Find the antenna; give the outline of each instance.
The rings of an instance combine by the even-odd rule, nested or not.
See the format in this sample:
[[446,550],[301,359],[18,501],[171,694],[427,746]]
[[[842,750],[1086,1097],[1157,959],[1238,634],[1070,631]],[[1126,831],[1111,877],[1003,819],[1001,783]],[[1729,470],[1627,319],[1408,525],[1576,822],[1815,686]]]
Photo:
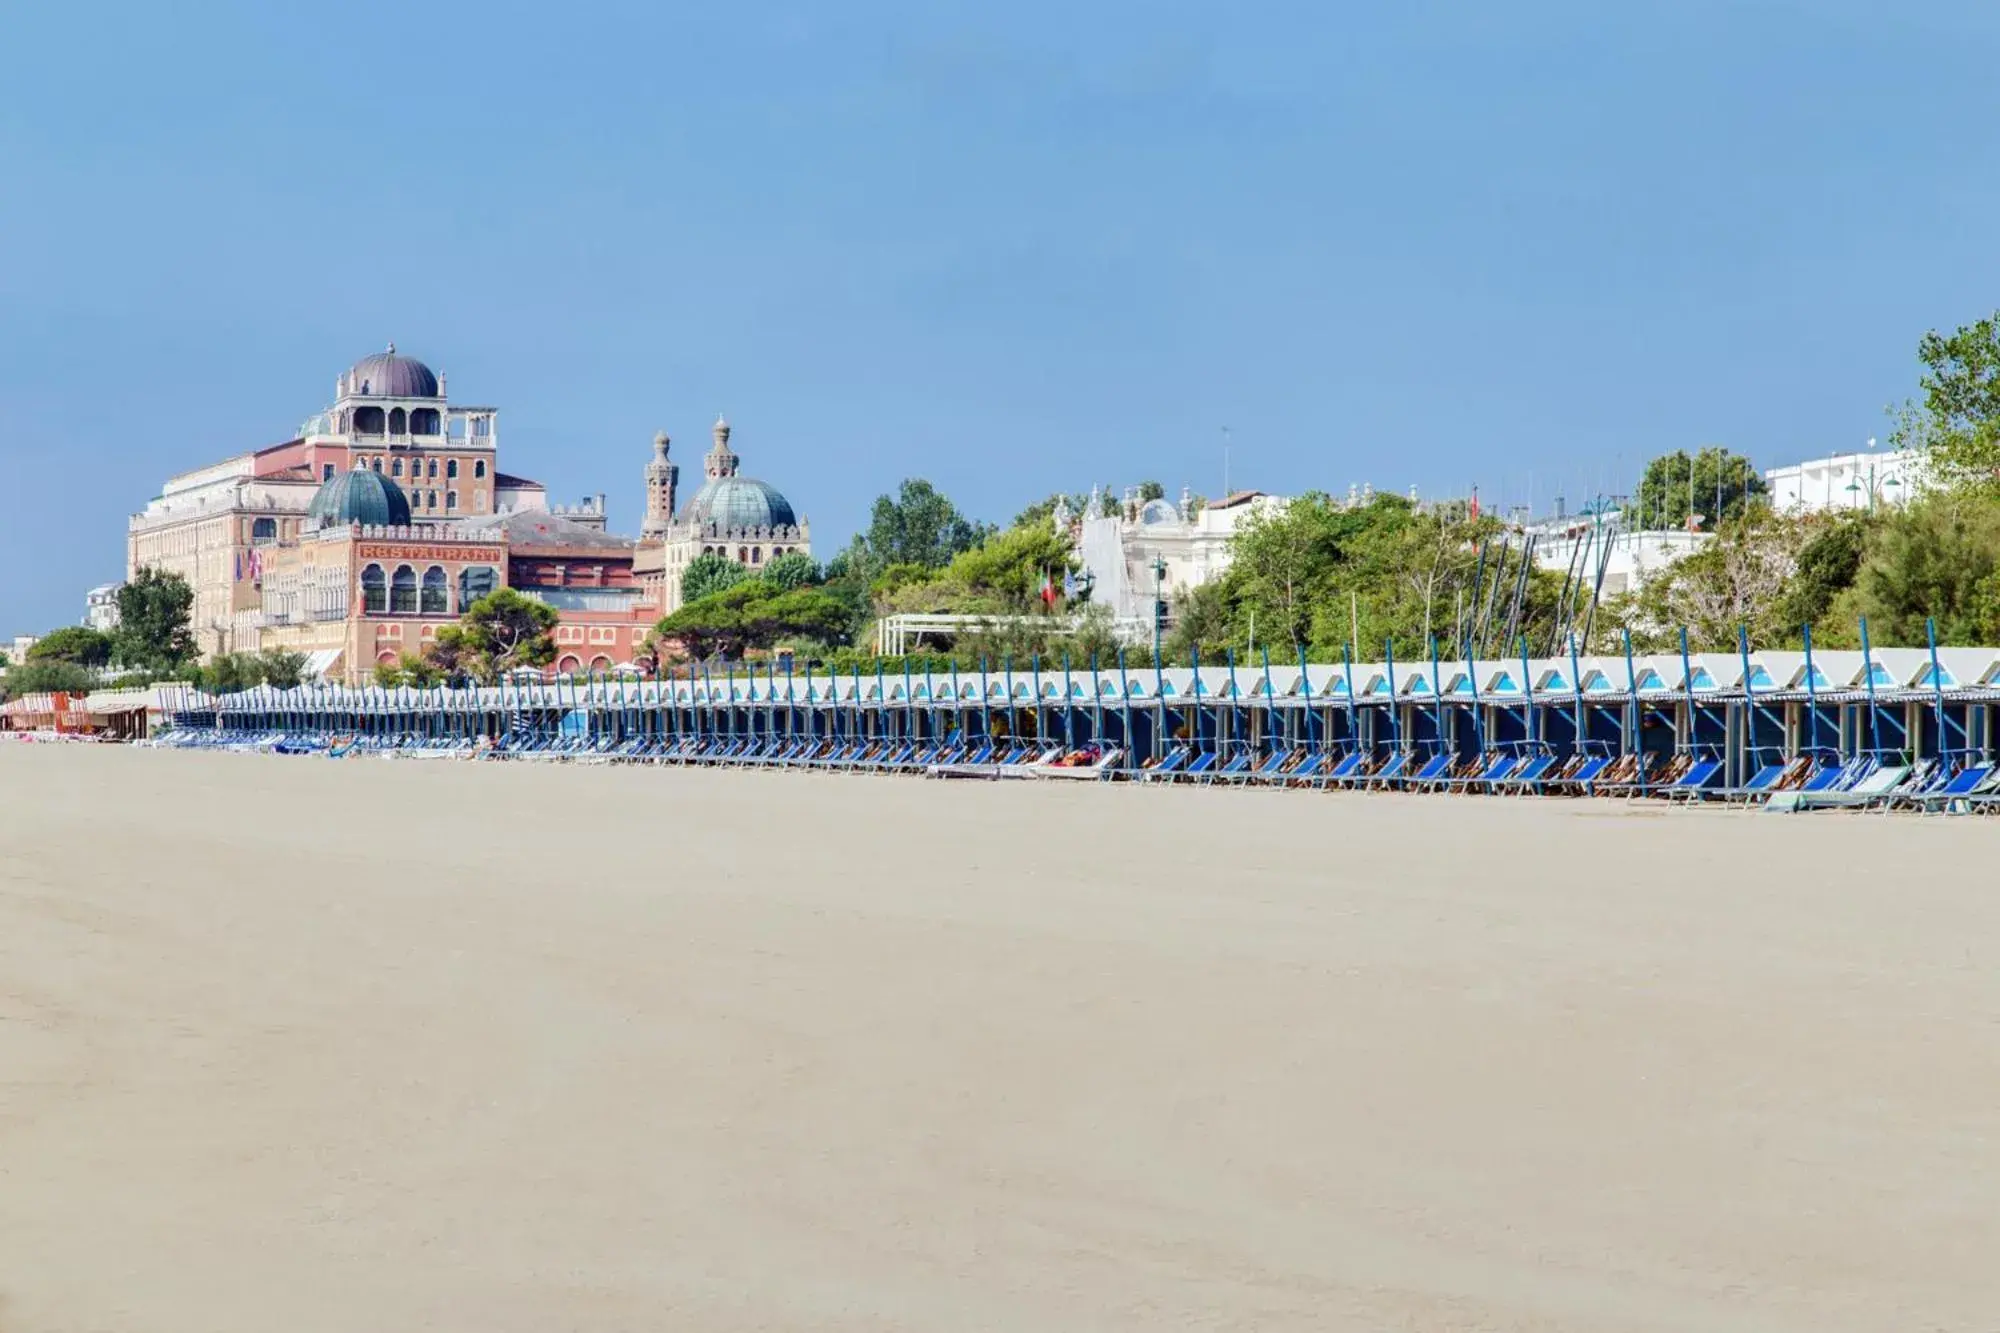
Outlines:
[[1231,493],[1230,480],[1231,430],[1226,425],[1221,428],[1223,444],[1223,478],[1222,499],[1226,500]]

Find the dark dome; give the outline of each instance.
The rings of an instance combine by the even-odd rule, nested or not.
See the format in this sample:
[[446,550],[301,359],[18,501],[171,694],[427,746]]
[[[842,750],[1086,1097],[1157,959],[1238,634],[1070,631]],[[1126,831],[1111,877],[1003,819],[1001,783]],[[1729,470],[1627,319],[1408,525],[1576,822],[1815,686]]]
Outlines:
[[724,529],[797,527],[797,518],[788,500],[774,487],[762,481],[736,476],[727,476],[708,480],[690,499],[679,515],[680,521],[704,524],[713,523]]
[[321,486],[309,506],[306,523],[308,527],[341,526],[357,523],[373,526],[402,526],[411,523],[411,512],[406,496],[394,481],[372,470],[352,470],[336,475]]
[[431,369],[416,359],[397,355],[392,342],[386,352],[364,357],[349,370],[348,392],[355,395],[396,398],[432,398],[440,396],[438,379]]

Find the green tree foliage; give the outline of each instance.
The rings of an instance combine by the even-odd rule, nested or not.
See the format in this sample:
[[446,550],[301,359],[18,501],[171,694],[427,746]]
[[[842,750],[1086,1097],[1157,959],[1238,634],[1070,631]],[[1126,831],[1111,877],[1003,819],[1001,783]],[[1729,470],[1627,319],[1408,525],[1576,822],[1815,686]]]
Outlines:
[[1739,625],[1748,629],[1752,642],[1768,646],[1792,642],[1799,637],[1799,625],[1786,623],[1787,600],[1802,552],[1816,532],[1811,524],[1755,508],[1740,519],[1725,523],[1714,541],[1666,568],[1644,583],[1630,607],[1627,622],[1640,646],[1661,651],[1676,645],[1683,626],[1695,651],[1730,651],[1737,646]]
[[556,609],[504,586],[475,601],[461,617],[462,636],[457,639],[462,669],[481,682],[492,683],[509,671],[523,667],[544,667],[555,658],[553,631],[560,617]]
[[1164,486],[1155,479],[1141,482],[1138,488],[1137,497],[1141,504],[1157,499],[1163,498],[1165,494]]
[[775,557],[763,567],[760,576],[764,582],[778,589],[787,591],[819,584],[824,579],[819,565],[811,556],[802,552],[790,552]]
[[111,660],[113,644],[110,636],[93,628],[81,626],[66,626],[52,631],[35,642],[27,654],[29,661],[63,662],[93,668],[105,666]]
[[926,578],[877,586],[889,589],[882,594],[880,610],[890,612],[974,615],[1019,615],[1043,605],[1038,598],[1046,578],[1060,589],[1065,572],[1074,566],[1068,538],[1045,524],[1033,524],[990,535],[979,545],[957,555],[946,568]]
[[72,662],[57,660],[30,660],[9,667],[0,686],[5,698],[11,699],[33,694],[57,692],[86,695],[94,686],[94,677],[90,669]]
[[379,662],[373,667],[372,680],[376,686],[385,689],[395,689],[400,687],[405,681],[403,668],[400,662]]
[[441,684],[445,674],[438,664],[427,656],[421,656],[405,651],[400,657],[396,665],[402,684],[415,688],[424,689]]
[[1685,528],[1693,515],[1699,517],[1701,531],[1717,531],[1720,524],[1739,518],[1767,492],[1765,482],[1749,459],[1719,447],[1707,447],[1691,455],[1683,450],[1655,458],[1648,464],[1631,505],[1640,525],[1649,528]]
[[1926,643],[1925,618],[1934,618],[1940,643],[1967,645],[2000,643],[2000,498],[1983,489],[1934,495],[1885,517],[1875,528],[1852,588],[1837,602],[1830,627],[1844,644],[1861,614],[1869,618],[1872,641],[1883,646],[1917,646]]
[[719,654],[737,659],[754,650],[767,650],[791,639],[824,644],[844,639],[851,622],[851,607],[838,596],[820,588],[781,589],[759,579],[743,582],[686,605],[660,621],[653,632],[657,640],[674,645],[684,656],[703,660]]
[[307,662],[306,655],[297,652],[280,649],[271,649],[260,654],[260,663],[264,683],[274,688],[287,689],[297,687],[301,682]]
[[878,567],[905,563],[940,569],[951,562],[954,557],[977,546],[993,529],[966,517],[927,480],[905,478],[895,496],[880,495],[874,503],[869,527],[861,546]]
[[264,661],[259,655],[248,653],[218,654],[207,662],[189,669],[196,685],[208,692],[217,694],[232,693],[253,688],[265,683],[266,678]]
[[681,596],[684,604],[702,600],[748,579],[751,575],[743,566],[720,554],[708,553],[693,559],[681,575]]
[[1930,331],[1919,341],[1918,356],[1925,369],[1921,376],[1922,402],[1905,406],[1893,436],[1898,446],[1925,449],[1932,478],[1947,488],[2000,490],[2000,313],[1961,327],[1948,335]]
[[118,597],[120,623],[114,639],[114,656],[121,664],[158,670],[176,667],[193,659],[196,649],[190,626],[193,595],[188,583],[179,574],[144,567],[120,589]]

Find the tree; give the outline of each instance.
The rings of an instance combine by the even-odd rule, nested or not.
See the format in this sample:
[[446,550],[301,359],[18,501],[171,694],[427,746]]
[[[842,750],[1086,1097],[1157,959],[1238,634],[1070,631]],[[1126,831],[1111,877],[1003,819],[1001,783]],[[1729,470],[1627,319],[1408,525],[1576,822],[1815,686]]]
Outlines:
[[553,631],[560,617],[555,609],[512,588],[502,587],[476,600],[465,612],[460,620],[464,633],[462,648],[469,651],[472,675],[489,684],[517,667],[545,667],[555,656]]
[[1963,644],[1991,643],[2000,635],[2000,498],[1984,488],[1961,494],[1944,493],[1928,497],[1883,519],[1860,566],[1853,588],[1837,603],[1836,634],[1863,614],[1869,618],[1873,642],[1883,646],[1916,646],[1926,643],[1926,619],[1934,619],[1940,642]]
[[1686,627],[1691,647],[1699,651],[1727,651],[1736,648],[1739,626],[1747,629],[1754,643],[1784,642],[1797,634],[1798,626],[1785,623],[1785,597],[1798,566],[1799,557],[1814,529],[1809,524],[1762,509],[1725,524],[1714,541],[1660,571],[1641,586],[1632,608],[1631,628],[1650,647],[1665,649],[1677,644],[1679,628]]
[[1925,369],[1919,381],[1924,395],[1921,405],[1906,404],[1892,437],[1900,447],[1924,449],[1932,476],[1947,488],[2000,489],[2000,312],[1944,335],[1930,330],[1919,341],[1918,356]]
[[114,658],[123,665],[156,669],[174,668],[194,658],[197,649],[190,629],[193,593],[181,575],[149,567],[141,569],[118,592],[120,622],[114,640]]
[[1031,505],[1015,516],[1010,526],[1015,528],[1051,524],[1058,504],[1064,505],[1073,517],[1087,517],[1089,498],[1087,494],[1056,492]]
[[1138,500],[1141,504],[1164,497],[1165,490],[1162,484],[1155,480],[1148,480],[1140,483],[1137,493]]
[[5,697],[10,699],[38,693],[57,693],[86,694],[94,687],[94,678],[91,670],[72,662],[57,660],[32,660],[9,667],[0,685]]
[[193,673],[199,686],[210,693],[232,693],[252,688],[265,683],[264,661],[255,654],[218,654],[207,663],[195,668]]
[[404,651],[396,664],[402,684],[421,689],[432,687],[440,683],[443,673],[437,665],[426,657]]
[[761,580],[749,580],[682,607],[659,622],[654,631],[655,638],[675,645],[686,656],[701,660],[718,654],[740,658],[749,651],[768,649],[787,639],[805,639],[824,644],[844,640],[852,620],[849,605],[838,596],[822,588],[779,589]]
[[426,653],[426,659],[433,664],[445,680],[455,686],[465,683],[479,667],[479,655],[470,632],[463,623],[441,627]]
[[750,577],[749,572],[741,565],[720,554],[707,553],[690,562],[681,577],[681,597],[683,604],[695,602],[731,587]]
[[1750,460],[1719,447],[1707,447],[1692,456],[1683,450],[1655,458],[1647,466],[1631,505],[1640,526],[1657,529],[1688,527],[1691,515],[1698,516],[1700,530],[1715,532],[1722,523],[1741,517],[1750,505],[1765,495],[1768,488]]
[[66,626],[52,631],[35,642],[27,654],[28,661],[63,662],[90,668],[101,667],[109,663],[112,653],[111,636],[92,628],[81,626]]
[[955,556],[974,547],[993,530],[966,517],[929,482],[921,479],[904,479],[896,496],[882,495],[874,502],[865,547],[880,564],[912,563],[938,569],[947,565]]
[[[1790,632],[1806,625],[1820,626],[1856,582],[1872,537],[1880,526],[1869,515],[1856,511],[1837,512],[1801,518],[1809,533],[1798,551],[1794,572],[1780,597],[1775,616]],[[1840,645],[1849,635],[1844,629],[1835,629],[1832,635],[1819,640],[1830,646]]]
[[383,689],[397,689],[404,683],[403,669],[399,662],[379,662],[373,667],[372,680],[376,686]]
[[802,552],[789,552],[773,558],[764,566],[760,576],[764,582],[776,588],[787,591],[821,583],[823,576],[818,563],[809,555]]
[[1185,665],[1198,650],[1203,661],[1219,663],[1225,659],[1234,637],[1235,609],[1227,580],[1206,583],[1176,595],[1173,600],[1173,624],[1162,645],[1163,665]]
[[261,653],[260,664],[264,683],[275,688],[287,689],[297,687],[301,682],[307,662],[306,655],[297,652],[281,649],[271,649]]

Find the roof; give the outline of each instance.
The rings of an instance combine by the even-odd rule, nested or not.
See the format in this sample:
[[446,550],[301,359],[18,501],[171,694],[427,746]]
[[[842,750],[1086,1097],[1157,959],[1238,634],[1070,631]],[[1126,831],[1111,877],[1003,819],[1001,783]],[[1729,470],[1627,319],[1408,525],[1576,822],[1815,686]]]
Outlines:
[[1226,497],[1207,501],[1205,507],[1209,509],[1225,509],[1248,503],[1258,498],[1262,498],[1265,493],[1253,490],[1234,491]]
[[506,473],[496,471],[494,479],[497,488],[526,488],[545,489],[540,482]]
[[392,342],[386,352],[370,355],[356,362],[348,373],[348,393],[358,396],[393,398],[435,398],[440,396],[438,378],[431,369],[416,359],[396,354]]
[[400,526],[410,524],[411,514],[407,498],[394,481],[376,471],[357,469],[339,473],[325,483],[314,496],[307,512],[307,526],[343,526],[355,523],[372,526]]
[[711,478],[692,496],[677,517],[678,522],[706,525],[712,523],[724,531],[798,527],[798,519],[788,499],[773,486],[760,480],[733,475]]
[[519,510],[506,513],[479,516],[462,520],[454,526],[467,536],[503,536],[511,548],[521,548],[630,554],[637,545],[632,540],[582,525],[544,510]]

